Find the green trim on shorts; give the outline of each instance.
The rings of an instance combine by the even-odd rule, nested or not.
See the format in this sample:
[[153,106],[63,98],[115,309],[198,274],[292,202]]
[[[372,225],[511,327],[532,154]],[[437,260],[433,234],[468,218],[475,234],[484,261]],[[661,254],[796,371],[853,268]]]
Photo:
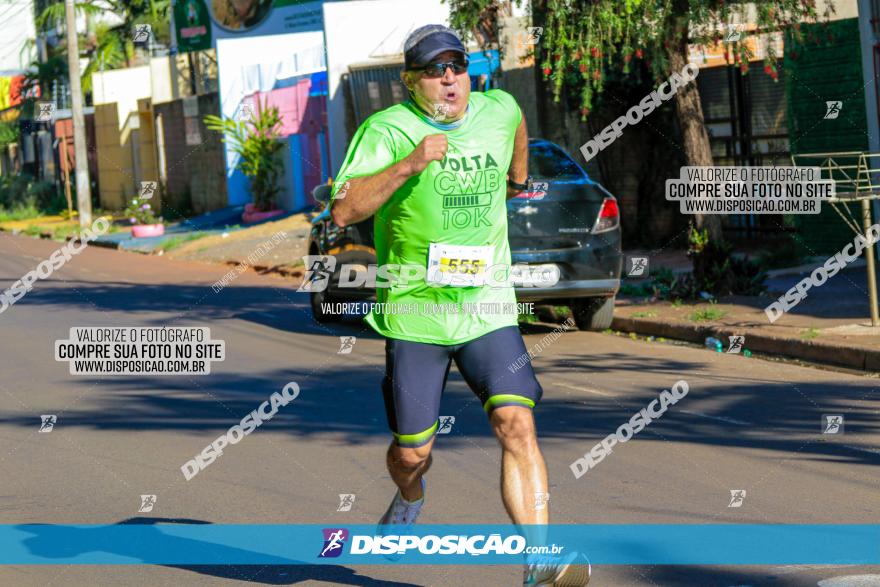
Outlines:
[[392,432],[393,435],[399,445],[407,447],[417,447],[426,443],[434,435],[439,423],[439,419],[429,428],[419,433],[411,434],[400,434]]
[[483,406],[485,411],[489,412],[500,404],[515,405],[521,405],[530,408],[534,408],[535,402],[532,400],[523,396],[512,394],[498,394],[490,397]]

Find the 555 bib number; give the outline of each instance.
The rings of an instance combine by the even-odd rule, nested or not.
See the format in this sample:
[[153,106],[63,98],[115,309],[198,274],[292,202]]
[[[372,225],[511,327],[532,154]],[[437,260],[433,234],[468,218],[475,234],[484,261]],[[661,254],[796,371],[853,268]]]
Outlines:
[[426,280],[430,283],[439,283],[455,287],[471,287],[485,284],[485,271],[492,263],[495,247],[490,245],[482,246],[450,245],[439,243],[430,243]]

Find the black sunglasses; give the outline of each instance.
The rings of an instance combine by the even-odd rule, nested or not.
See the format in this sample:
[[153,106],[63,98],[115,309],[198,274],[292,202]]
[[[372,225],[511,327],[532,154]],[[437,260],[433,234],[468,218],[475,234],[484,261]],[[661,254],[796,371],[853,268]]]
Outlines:
[[464,59],[459,59],[454,61],[434,63],[429,64],[417,69],[422,71],[427,78],[439,78],[445,75],[447,68],[451,68],[454,74],[458,75],[467,72],[468,66],[468,60]]

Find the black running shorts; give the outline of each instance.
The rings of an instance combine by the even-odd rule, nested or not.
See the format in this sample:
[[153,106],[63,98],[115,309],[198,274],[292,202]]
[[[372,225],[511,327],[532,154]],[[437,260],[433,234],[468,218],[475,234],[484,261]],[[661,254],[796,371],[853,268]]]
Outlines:
[[387,338],[386,343],[386,371],[382,386],[387,418],[396,443],[404,447],[419,447],[430,441],[438,429],[440,401],[453,359],[459,371],[488,414],[497,407],[514,405],[532,408],[540,400],[543,391],[535,376],[521,335],[517,326],[509,326],[495,330],[469,342],[455,345],[439,345]]

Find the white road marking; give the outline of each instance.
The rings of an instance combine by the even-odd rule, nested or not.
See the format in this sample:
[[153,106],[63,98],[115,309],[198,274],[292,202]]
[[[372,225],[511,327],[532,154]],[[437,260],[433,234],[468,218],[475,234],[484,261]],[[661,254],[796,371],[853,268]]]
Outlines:
[[772,574],[790,574],[805,571],[813,571],[825,569],[841,569],[846,568],[840,565],[810,565],[796,564],[794,565],[789,565],[775,566],[771,568]]
[[609,397],[615,397],[617,394],[611,392],[599,390],[594,388],[589,388],[580,386],[576,386],[564,383],[558,382],[554,382],[550,385],[555,385],[588,393]]
[[751,423],[731,418],[720,416],[715,416],[698,412],[691,411],[687,410],[675,410],[682,413],[706,418],[723,422],[728,423],[745,426],[753,425]]
[[839,576],[819,581],[817,584],[818,587],[877,587],[880,583],[880,575],[873,574],[871,575],[859,575]]

